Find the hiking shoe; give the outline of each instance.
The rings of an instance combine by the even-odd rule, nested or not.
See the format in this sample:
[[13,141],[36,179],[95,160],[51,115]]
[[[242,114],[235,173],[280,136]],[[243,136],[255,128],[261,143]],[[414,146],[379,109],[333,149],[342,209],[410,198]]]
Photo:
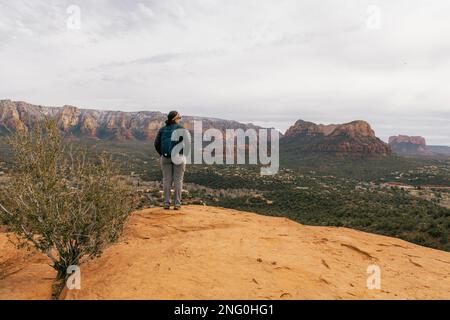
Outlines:
[[166,205],[168,204],[164,205],[164,209],[167,210],[171,209],[170,208],[170,205]]

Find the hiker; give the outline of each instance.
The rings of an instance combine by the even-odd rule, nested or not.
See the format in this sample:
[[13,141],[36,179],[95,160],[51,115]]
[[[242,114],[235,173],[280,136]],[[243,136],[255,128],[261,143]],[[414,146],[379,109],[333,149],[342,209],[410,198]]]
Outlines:
[[[168,115],[165,126],[159,130],[154,143],[156,150],[160,156],[160,160],[163,178],[164,204],[164,209],[170,209],[171,191],[172,183],[174,186],[174,209],[177,210],[181,209],[182,191],[183,181],[186,164],[186,158],[183,153],[184,149],[190,147],[189,135],[186,135],[186,130],[178,123],[182,120],[180,114],[176,111],[171,111]],[[182,130],[182,134],[177,141],[172,141],[172,136],[175,131],[179,133],[178,129]],[[176,154],[172,155],[172,151],[177,144],[183,143],[182,149]]]

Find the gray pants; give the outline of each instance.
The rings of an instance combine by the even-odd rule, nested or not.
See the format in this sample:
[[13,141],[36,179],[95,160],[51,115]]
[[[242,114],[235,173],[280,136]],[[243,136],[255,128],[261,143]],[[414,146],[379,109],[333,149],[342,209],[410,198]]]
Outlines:
[[182,193],[183,181],[185,169],[186,164],[179,164],[177,165],[172,163],[171,159],[162,156],[160,160],[163,177],[164,203],[166,205],[170,205],[171,189],[173,183],[174,187],[174,206],[181,206]]

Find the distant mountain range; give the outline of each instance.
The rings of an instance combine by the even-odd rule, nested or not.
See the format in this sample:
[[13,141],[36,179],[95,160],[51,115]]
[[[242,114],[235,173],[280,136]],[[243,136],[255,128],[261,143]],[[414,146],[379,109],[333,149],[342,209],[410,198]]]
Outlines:
[[[59,127],[67,136],[77,138],[91,138],[101,140],[153,140],[159,128],[164,125],[166,114],[156,111],[128,112],[85,109],[72,106],[52,107],[31,104],[26,102],[6,100],[0,100],[0,134],[5,134],[10,131],[23,130],[29,130],[34,124],[45,116],[56,119]],[[281,136],[280,145],[283,150],[287,150],[291,152],[364,155],[388,155],[392,152],[411,155],[450,154],[450,147],[442,146],[426,146],[425,139],[418,137],[399,136],[390,138],[389,145],[378,138],[368,122],[359,120],[343,124],[325,125],[299,120]],[[215,128],[223,131],[227,129],[245,129],[251,128],[258,129],[262,127],[251,124],[245,124],[236,121],[205,117],[183,116],[183,125],[188,129],[193,129],[193,120],[202,120],[203,129]]]
[[[165,122],[167,115],[160,112],[154,111],[130,112],[110,111],[83,109],[72,106],[54,107],[49,107],[8,100],[0,100],[0,134],[8,132],[8,130],[28,130],[33,127],[36,122],[45,116],[56,119],[59,127],[66,135],[76,137],[85,137],[103,140],[151,140],[155,138],[158,130]],[[215,128],[220,130],[244,128],[261,128],[251,124],[245,124],[234,121],[213,118],[199,117],[183,116],[183,125],[188,129],[193,129],[193,120],[202,120],[203,129]]]
[[428,146],[429,150],[435,154],[448,155],[450,155],[450,147],[448,146]]
[[424,137],[416,136],[399,135],[397,136],[391,136],[389,139],[389,144],[394,152],[401,155],[423,155],[427,156],[434,155],[450,155],[450,147],[446,146],[428,146]]

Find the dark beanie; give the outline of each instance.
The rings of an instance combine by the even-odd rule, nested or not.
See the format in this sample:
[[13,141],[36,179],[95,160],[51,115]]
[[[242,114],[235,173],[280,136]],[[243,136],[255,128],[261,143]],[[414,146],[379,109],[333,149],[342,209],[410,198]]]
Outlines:
[[179,113],[176,111],[173,111],[169,112],[169,113],[167,117],[166,124],[168,125],[174,123],[174,119],[178,116]]
[[178,112],[176,111],[171,111],[170,113],[169,111],[168,117],[168,121],[173,121],[176,117],[178,114]]

